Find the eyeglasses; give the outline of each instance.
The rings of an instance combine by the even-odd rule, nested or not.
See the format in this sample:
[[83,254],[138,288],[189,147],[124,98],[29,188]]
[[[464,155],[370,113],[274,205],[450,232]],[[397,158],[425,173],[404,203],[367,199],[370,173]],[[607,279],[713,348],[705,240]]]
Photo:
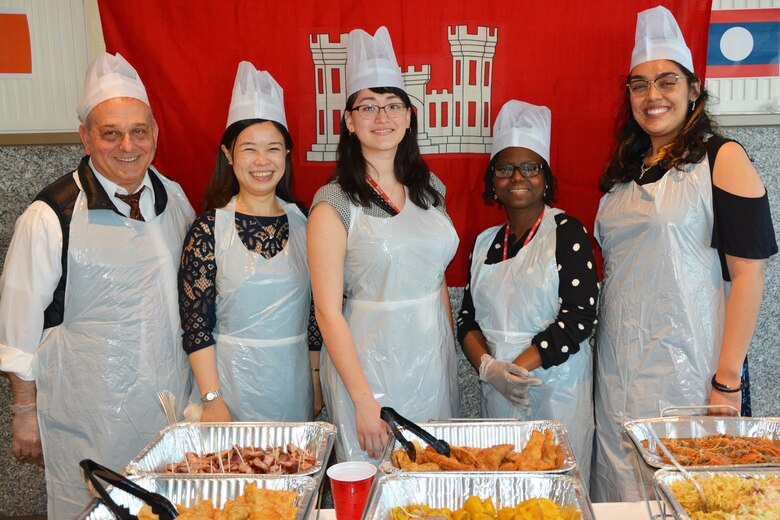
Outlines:
[[643,97],[648,94],[651,84],[655,86],[656,90],[661,93],[670,93],[675,89],[679,79],[685,77],[671,73],[667,73],[662,75],[651,81],[646,79],[636,78],[632,79],[626,84],[632,96]]
[[376,118],[381,110],[384,110],[387,116],[391,118],[401,117],[406,112],[406,107],[404,103],[391,103],[383,106],[371,104],[358,105],[352,108],[351,111],[356,111],[363,120],[370,120]]
[[498,178],[511,178],[517,170],[523,178],[530,178],[538,176],[543,170],[543,165],[538,163],[525,163],[523,164],[510,164],[498,165],[494,167],[494,175]]

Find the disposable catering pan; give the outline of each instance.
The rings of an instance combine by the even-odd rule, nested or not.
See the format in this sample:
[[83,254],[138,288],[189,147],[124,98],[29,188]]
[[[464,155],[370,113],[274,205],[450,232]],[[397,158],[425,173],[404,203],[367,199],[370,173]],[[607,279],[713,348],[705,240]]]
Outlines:
[[[654,469],[677,469],[673,464],[663,462],[662,458],[657,452],[657,439],[666,438],[699,438],[716,434],[730,434],[736,437],[764,437],[774,440],[780,440],[780,418],[774,417],[765,418],[709,416],[671,416],[646,419],[630,420],[623,422],[624,429],[647,466]],[[722,470],[740,468],[748,468],[779,467],[780,463],[744,465],[712,465],[706,466],[698,465],[684,466],[690,470]],[[648,441],[648,449],[643,446],[642,441]]]
[[332,449],[335,437],[336,429],[332,424],[323,422],[241,422],[219,423],[190,423],[182,422],[164,428],[158,435],[124,470],[126,475],[166,474],[166,466],[170,463],[178,463],[184,461],[186,452],[193,452],[201,455],[237,447],[278,447],[282,448],[291,443],[314,454],[316,461],[314,466],[308,471],[302,472],[296,475],[315,475],[320,481]]
[[[465,446],[477,448],[485,448],[500,444],[514,444],[515,451],[519,452],[526,446],[533,430],[543,431],[549,429],[553,431],[555,440],[562,448],[564,459],[562,467],[555,470],[544,471],[543,473],[571,473],[577,466],[565,428],[560,423],[551,420],[531,421],[503,420],[480,420],[476,421],[427,422],[418,425],[436,437],[442,439],[453,446]],[[383,473],[392,473],[403,472],[398,468],[394,467],[391,460],[392,454],[395,450],[402,449],[401,444],[391,435],[386,446],[379,467]],[[418,440],[424,448],[426,443],[410,431],[401,427],[403,435],[410,441]],[[416,473],[440,473],[438,472],[413,472]],[[541,473],[535,471],[526,473]]]
[[453,510],[460,508],[469,496],[475,495],[484,500],[490,496],[497,510],[507,506],[512,507],[530,498],[548,498],[561,507],[570,506],[580,513],[583,520],[592,520],[594,516],[591,505],[583,488],[578,480],[568,475],[495,472],[441,472],[437,473],[398,473],[379,476],[372,489],[362,520],[388,520],[394,507],[424,504],[433,508],[447,507]]
[[[204,500],[209,500],[217,507],[221,507],[229,500],[241,495],[245,486],[250,483],[256,483],[258,487],[275,490],[290,490],[296,492],[298,509],[296,520],[303,520],[308,518],[314,504],[318,485],[317,479],[307,476],[292,475],[279,477],[220,475],[158,475],[135,475],[128,478],[142,487],[162,495],[175,504],[189,507],[197,504]],[[94,499],[80,515],[78,520],[115,520],[115,515],[100,500]],[[115,488],[110,488],[109,495],[118,505],[128,507],[131,514],[136,515],[143,505],[141,500],[125,492]]]
[[[653,479],[655,487],[660,490],[660,494],[665,504],[671,508],[675,519],[680,520],[691,520],[691,518],[671,491],[670,486],[672,483],[687,479],[681,472],[662,469],[655,472]],[[692,477],[736,476],[745,478],[760,479],[770,477],[780,477],[780,470],[718,471],[708,471],[697,470],[688,472]],[[719,494],[719,502],[722,503],[723,497]]]

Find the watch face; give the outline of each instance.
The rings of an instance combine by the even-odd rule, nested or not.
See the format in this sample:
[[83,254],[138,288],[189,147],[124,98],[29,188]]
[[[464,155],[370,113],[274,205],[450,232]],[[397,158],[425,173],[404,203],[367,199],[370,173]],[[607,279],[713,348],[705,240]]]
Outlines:
[[221,395],[221,394],[220,390],[214,390],[216,391],[212,391],[208,392],[203,396],[202,401],[205,402],[210,402],[214,400]]

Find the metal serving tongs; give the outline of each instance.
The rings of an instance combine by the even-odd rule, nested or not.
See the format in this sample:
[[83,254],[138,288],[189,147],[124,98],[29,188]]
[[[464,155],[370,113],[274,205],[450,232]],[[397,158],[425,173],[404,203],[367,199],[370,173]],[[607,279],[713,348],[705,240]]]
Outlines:
[[696,490],[699,497],[700,505],[700,511],[707,514],[709,509],[704,491],[698,481],[681,465],[658,437],[652,429],[649,429],[649,434],[661,450],[676,467],[687,480],[690,481]]
[[422,439],[436,451],[445,456],[449,457],[451,452],[450,445],[442,439],[438,439],[415,423],[402,416],[392,408],[388,407],[382,407],[380,413],[380,418],[386,422],[390,427],[392,432],[395,437],[408,453],[412,461],[416,461],[416,450],[414,444],[405,438],[398,428],[399,425],[412,432]]
[[101,465],[90,459],[84,459],[79,464],[87,477],[105,504],[116,516],[120,520],[137,520],[137,516],[132,514],[127,507],[118,505],[110,496],[104,486],[98,479],[101,479],[113,486],[126,492],[142,500],[152,508],[152,512],[158,515],[159,520],[172,520],[180,515],[173,504],[163,496],[145,489],[117,473]]

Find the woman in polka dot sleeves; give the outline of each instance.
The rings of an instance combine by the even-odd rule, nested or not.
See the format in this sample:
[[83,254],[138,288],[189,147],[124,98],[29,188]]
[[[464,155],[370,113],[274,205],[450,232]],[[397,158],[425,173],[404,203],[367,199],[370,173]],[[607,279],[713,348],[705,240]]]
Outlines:
[[465,354],[479,374],[482,392],[482,413],[484,417],[532,420],[556,420],[566,427],[584,481],[588,483],[593,430],[592,389],[592,354],[588,339],[595,323],[598,283],[591,246],[586,230],[578,220],[549,205],[554,196],[554,181],[549,164],[551,114],[548,108],[513,100],[502,107],[495,124],[491,160],[485,174],[485,201],[490,204],[495,200],[506,209],[508,223],[485,230],[476,239],[470,261],[470,270],[458,322],[458,335]]

